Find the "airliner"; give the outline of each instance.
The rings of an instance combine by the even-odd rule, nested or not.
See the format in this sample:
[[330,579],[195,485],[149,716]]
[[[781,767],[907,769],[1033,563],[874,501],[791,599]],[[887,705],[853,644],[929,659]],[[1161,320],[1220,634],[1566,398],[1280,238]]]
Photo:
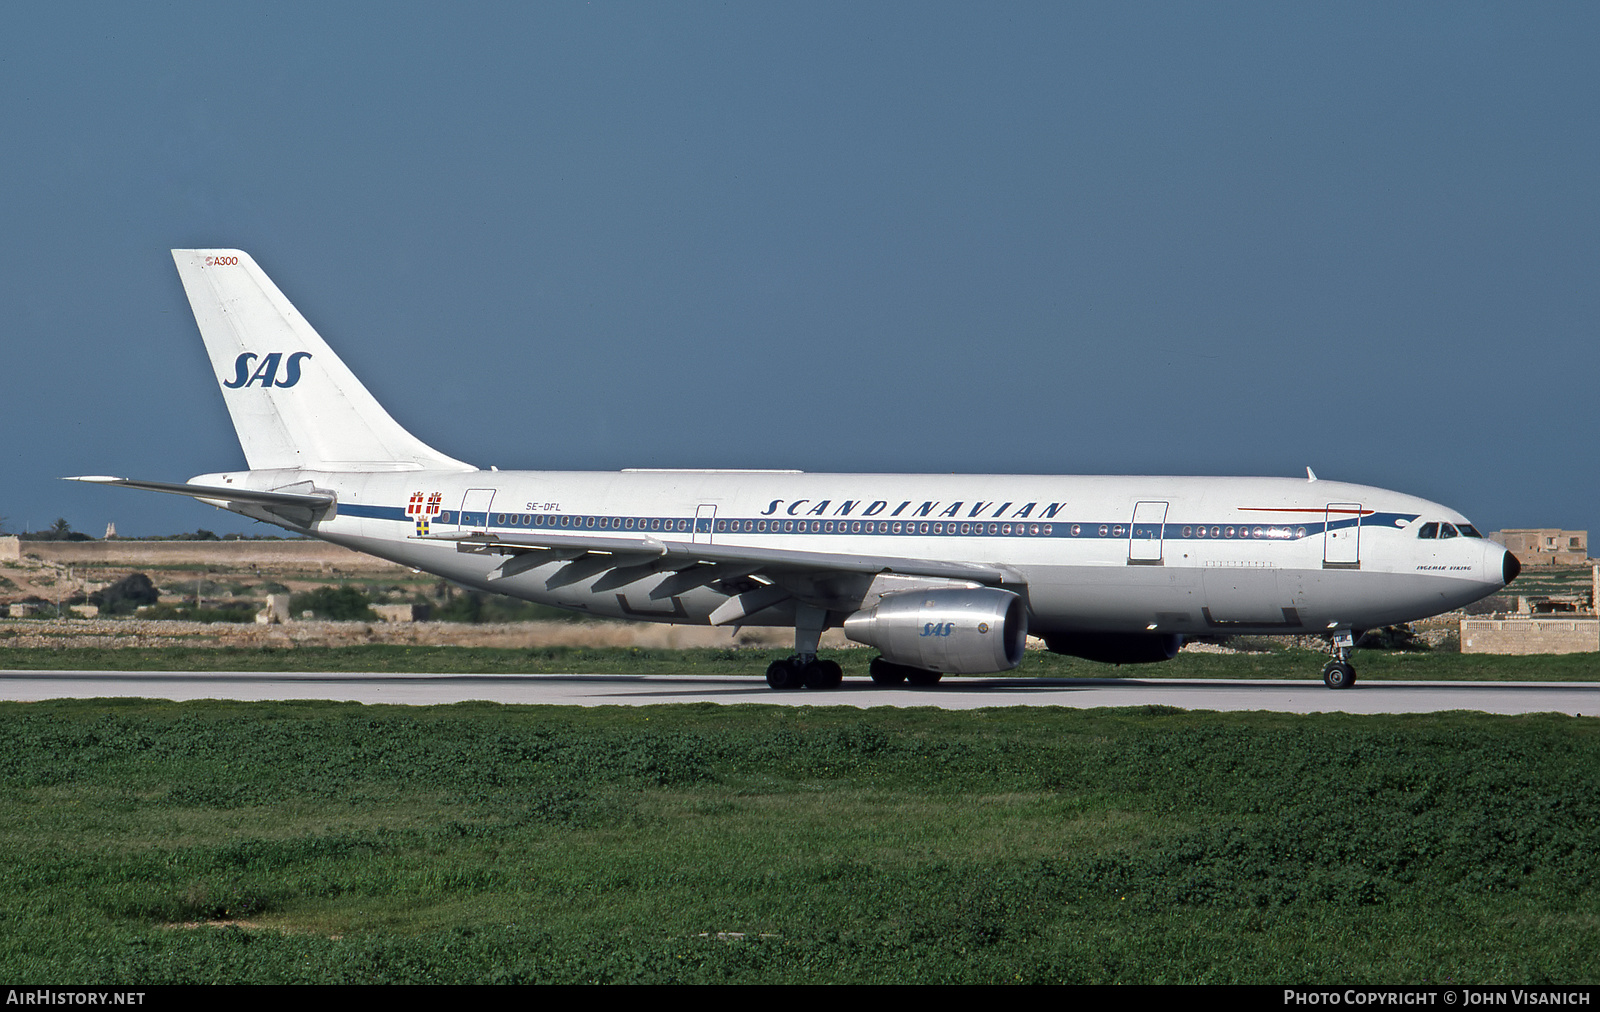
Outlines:
[[459,585],[600,616],[673,623],[793,627],[794,654],[771,663],[765,677],[774,690],[839,686],[841,667],[817,655],[819,638],[830,627],[879,652],[869,669],[877,684],[935,685],[942,675],[1002,672],[1019,665],[1029,633],[1056,652],[1113,664],[1156,662],[1175,657],[1185,637],[1317,635],[1330,645],[1323,680],[1337,690],[1356,683],[1350,653],[1362,632],[1463,607],[1508,585],[1521,569],[1515,557],[1452,509],[1410,495],[1316,478],[1228,477],[841,474],[772,470],[487,471],[441,453],[410,434],[389,415],[247,253],[232,249],[173,250],[173,257],[249,467],[175,483],[90,475],[70,479],[177,494],[449,579]]

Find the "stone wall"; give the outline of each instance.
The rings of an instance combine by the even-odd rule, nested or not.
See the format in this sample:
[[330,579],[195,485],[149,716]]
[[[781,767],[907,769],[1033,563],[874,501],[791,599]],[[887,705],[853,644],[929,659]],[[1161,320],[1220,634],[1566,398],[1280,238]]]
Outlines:
[[1479,653],[1520,655],[1539,654],[1557,654],[1600,651],[1600,618],[1512,618],[1478,619],[1463,618],[1461,622],[1460,647],[1462,654]]

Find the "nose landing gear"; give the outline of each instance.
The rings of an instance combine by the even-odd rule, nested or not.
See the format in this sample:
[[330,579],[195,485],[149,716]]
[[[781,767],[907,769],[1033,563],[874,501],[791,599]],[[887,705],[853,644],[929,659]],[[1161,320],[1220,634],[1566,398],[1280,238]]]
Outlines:
[[1348,689],[1356,683],[1356,670],[1348,661],[1354,647],[1354,638],[1351,631],[1344,630],[1333,634],[1333,648],[1334,658],[1327,663],[1323,669],[1322,675],[1325,685],[1330,689]]
[[1322,674],[1323,680],[1326,686],[1331,689],[1343,689],[1351,687],[1356,682],[1356,672],[1353,666],[1345,661],[1336,659],[1329,662],[1324,668]]

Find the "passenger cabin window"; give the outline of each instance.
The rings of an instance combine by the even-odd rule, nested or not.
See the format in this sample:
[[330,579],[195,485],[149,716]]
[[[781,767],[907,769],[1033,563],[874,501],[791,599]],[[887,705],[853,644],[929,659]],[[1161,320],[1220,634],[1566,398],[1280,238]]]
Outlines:
[[1436,522],[1422,524],[1418,535],[1419,539],[1437,539],[1440,524]]

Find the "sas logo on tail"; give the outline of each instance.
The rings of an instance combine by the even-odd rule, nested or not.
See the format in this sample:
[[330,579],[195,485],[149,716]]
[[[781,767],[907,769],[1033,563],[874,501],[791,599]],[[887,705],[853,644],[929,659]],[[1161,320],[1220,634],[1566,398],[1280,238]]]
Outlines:
[[[257,383],[264,388],[277,387],[284,388],[293,387],[301,378],[301,360],[311,358],[311,353],[301,351],[290,354],[285,362],[281,352],[273,352],[262,357],[250,352],[241,353],[234,362],[235,378],[222,384],[227,388],[238,389]],[[277,379],[280,362],[283,366],[284,379]],[[252,373],[252,364],[259,356],[261,360]]]

